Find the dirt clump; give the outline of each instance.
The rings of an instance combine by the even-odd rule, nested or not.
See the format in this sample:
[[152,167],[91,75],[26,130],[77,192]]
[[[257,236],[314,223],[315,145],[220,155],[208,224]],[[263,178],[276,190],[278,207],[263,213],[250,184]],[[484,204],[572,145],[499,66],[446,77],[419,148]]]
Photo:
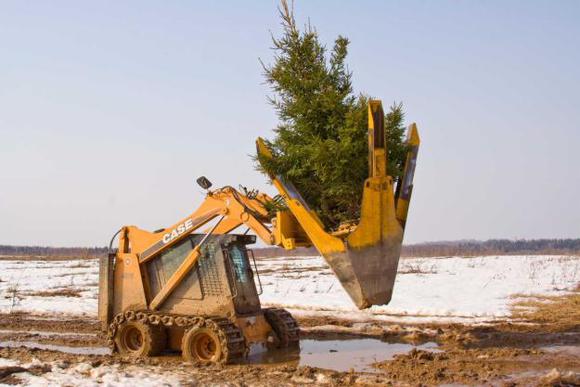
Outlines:
[[36,316],[25,313],[13,313],[11,314],[0,314],[0,329],[13,330],[27,330],[50,331],[72,333],[100,333],[100,321],[92,319],[75,318],[57,315],[47,316]]
[[26,293],[27,296],[44,297],[81,297],[82,289],[64,288],[61,289],[51,290]]
[[301,328],[302,327],[315,327],[319,326],[330,325],[346,327],[350,327],[353,325],[353,321],[345,319],[342,319],[330,316],[297,316],[296,318]]
[[406,354],[398,355],[391,361],[382,362],[375,364],[377,368],[384,371],[387,377],[411,383],[434,385],[445,383],[483,384],[499,381],[510,381],[508,375],[539,367],[574,367],[573,359],[562,358],[557,355],[546,354],[539,350],[533,349],[501,348],[489,348],[485,349],[450,350],[445,352],[436,353],[415,349]]
[[17,331],[11,332],[5,331],[0,333],[0,341],[33,342],[40,344],[45,344],[58,345],[68,347],[105,347],[108,346],[104,337],[95,335],[79,335],[74,333],[57,335],[43,334],[35,332]]
[[548,327],[552,331],[556,332],[569,331],[580,332],[580,290],[569,295],[557,297],[558,296],[537,296],[516,302],[513,306],[512,316],[517,318]]
[[559,369],[554,368],[540,379],[541,384],[547,386],[580,386],[580,373],[576,373],[571,371],[563,373],[558,370]]
[[27,372],[32,374],[38,376],[51,371],[51,367],[45,363],[41,365],[33,365],[29,367],[16,366],[12,366],[0,367],[0,383],[9,384],[17,384],[20,380],[14,376],[14,374]]

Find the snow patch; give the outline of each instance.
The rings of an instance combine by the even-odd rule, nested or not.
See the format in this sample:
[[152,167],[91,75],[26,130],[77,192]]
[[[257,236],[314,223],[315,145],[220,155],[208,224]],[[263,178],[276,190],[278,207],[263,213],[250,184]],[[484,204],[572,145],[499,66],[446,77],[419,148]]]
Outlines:
[[[521,297],[565,294],[577,287],[580,280],[580,256],[510,256],[414,258],[401,260],[392,300],[388,306],[377,306],[361,311],[356,308],[322,257],[306,257],[278,258],[258,260],[257,265],[263,287],[262,304],[286,307],[299,316],[331,316],[357,321],[412,322],[447,322],[478,323],[492,320],[509,318],[511,305]],[[97,312],[98,278],[98,261],[79,259],[68,261],[0,261],[0,313],[23,312],[38,314],[51,314],[60,313],[95,317]],[[62,296],[44,297],[33,294],[37,291],[67,289],[81,289],[80,297],[66,297]]]

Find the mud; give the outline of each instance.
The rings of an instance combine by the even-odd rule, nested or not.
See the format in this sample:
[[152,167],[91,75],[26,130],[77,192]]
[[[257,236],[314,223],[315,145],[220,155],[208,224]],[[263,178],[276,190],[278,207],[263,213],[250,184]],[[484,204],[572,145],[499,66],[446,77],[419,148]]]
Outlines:
[[15,374],[26,372],[36,376],[41,375],[45,373],[50,372],[51,367],[47,365],[32,365],[34,366],[26,367],[14,366],[0,367],[0,383],[12,385],[20,384],[20,379]]
[[69,346],[76,347],[93,347],[106,346],[106,342],[102,336],[103,335],[87,334],[81,334],[54,332],[26,331],[22,331],[0,330],[0,347],[5,346],[1,343],[11,341],[18,342],[22,342],[26,341],[30,342],[34,342],[42,344],[48,344]]
[[549,302],[525,301],[514,305],[515,309],[520,305],[533,306],[525,312],[514,313],[517,322],[502,322],[480,326],[466,326],[457,324],[428,326],[437,330],[436,340],[443,351],[436,353],[423,351],[415,349],[408,353],[395,356],[392,361],[377,362],[374,366],[384,371],[384,376],[390,379],[400,380],[412,384],[438,385],[445,384],[478,385],[548,385],[553,386],[580,385],[580,294],[575,293],[562,297],[550,297]]
[[63,318],[59,316],[34,316],[22,314],[0,315],[0,359],[18,360],[19,366],[0,367],[0,383],[17,385],[25,374],[41,374],[52,367],[64,370],[81,365],[94,370],[112,367],[129,373],[136,367],[149,373],[170,372],[178,376],[184,385],[194,385],[211,383],[234,385],[294,385],[315,384],[338,385],[440,385],[444,384],[513,386],[518,385],[580,385],[580,326],[578,293],[574,293],[567,296],[534,303],[529,309],[531,301],[522,301],[527,308],[514,314],[515,320],[475,326],[457,324],[389,325],[376,322],[357,322],[323,317],[299,319],[302,329],[301,353],[252,354],[246,363],[226,366],[195,367],[182,361],[178,353],[147,359],[125,359],[107,353],[98,322],[88,319]]
[[97,320],[91,319],[74,318],[59,316],[34,316],[24,313],[13,313],[11,314],[0,314],[0,329],[7,330],[26,330],[49,331],[72,333],[91,333],[96,334],[100,333],[100,324]]
[[41,291],[26,293],[22,294],[26,296],[41,297],[81,297],[80,293],[83,291],[80,289],[62,288],[64,289],[60,289],[51,291]]
[[[292,364],[274,365],[245,365],[213,366],[195,366],[183,362],[179,356],[167,356],[144,359],[127,359],[116,356],[75,355],[59,352],[43,350],[33,350],[22,348],[0,348],[0,358],[10,358],[26,363],[34,360],[47,368],[55,366],[65,370],[79,364],[87,365],[88,369],[96,369],[100,367],[115,366],[119,370],[128,370],[136,366],[158,373],[161,369],[165,372],[171,372],[181,376],[182,385],[204,385],[209,384],[270,386],[275,379],[277,385],[298,385],[318,383],[337,385],[351,384],[357,381],[358,375],[354,373],[342,373],[308,367],[301,367]],[[24,369],[20,369],[16,372],[28,372]]]
[[489,384],[514,383],[518,382],[518,374],[523,376],[527,372],[534,371],[535,376],[547,374],[553,369],[563,370],[579,376],[578,380],[580,383],[580,368],[577,357],[558,352],[550,353],[534,349],[500,348],[487,348],[483,349],[454,349],[439,353],[434,353],[418,350],[414,350],[407,354],[396,356],[393,361],[377,363],[376,367],[385,370],[385,377],[401,379],[411,383],[421,383],[431,385],[457,383],[470,385],[479,384]]

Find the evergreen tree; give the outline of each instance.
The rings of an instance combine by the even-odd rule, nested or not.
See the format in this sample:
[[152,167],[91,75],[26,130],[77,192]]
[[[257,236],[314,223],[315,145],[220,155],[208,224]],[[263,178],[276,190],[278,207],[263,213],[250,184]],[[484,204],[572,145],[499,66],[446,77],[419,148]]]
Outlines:
[[[256,167],[263,172],[282,176],[293,183],[311,208],[315,210],[327,228],[335,228],[342,222],[359,218],[364,180],[368,177],[368,128],[367,107],[369,97],[363,94],[355,95],[352,88],[352,75],[345,63],[349,41],[346,37],[339,36],[329,52],[320,41],[316,31],[309,23],[301,32],[297,27],[293,12],[288,6],[286,0],[282,0],[280,10],[283,32],[280,38],[272,37],[275,62],[271,65],[262,64],[266,81],[274,93],[269,99],[281,122],[274,130],[275,136],[268,144],[275,157],[271,160],[260,160]],[[385,117],[386,141],[389,153],[389,173],[396,178],[400,176],[406,152],[403,137],[405,133],[402,104],[394,104]]]
[[403,103],[393,103],[390,109],[390,111],[385,114],[385,127],[386,145],[388,152],[388,173],[397,181],[402,175],[408,149],[408,148],[405,142],[406,130],[404,123],[404,118]]

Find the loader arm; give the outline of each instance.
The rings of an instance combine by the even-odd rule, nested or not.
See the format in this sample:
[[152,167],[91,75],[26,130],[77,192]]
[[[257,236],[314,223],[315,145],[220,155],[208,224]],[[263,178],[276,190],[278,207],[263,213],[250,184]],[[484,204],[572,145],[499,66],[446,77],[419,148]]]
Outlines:
[[250,198],[231,187],[227,186],[213,191],[209,191],[204,201],[196,211],[168,228],[151,234],[134,226],[127,226],[122,230],[119,248],[119,252],[132,252],[137,254],[140,274],[145,275],[142,266],[193,233],[202,229],[212,221],[217,220],[209,229],[202,230],[205,236],[187,256],[156,295],[148,294],[148,307],[152,310],[158,309],[184,279],[195,265],[200,257],[200,249],[208,236],[226,234],[243,225],[250,229],[267,244],[272,245],[274,240],[267,211],[264,206],[265,202],[273,200],[262,192],[255,197]]
[[[266,244],[291,249],[301,246],[315,246],[327,262],[355,304],[361,309],[376,305],[387,304],[391,299],[413,186],[413,179],[420,140],[415,123],[409,127],[408,140],[409,149],[402,177],[394,188],[393,178],[387,175],[387,151],[384,136],[383,110],[380,101],[370,101],[369,107],[369,177],[364,183],[360,218],[359,223],[346,225],[333,232],[328,231],[315,212],[310,209],[296,188],[281,176],[270,176],[274,185],[286,203],[287,209],[272,215],[266,207],[275,200],[264,193],[242,193],[229,186],[207,192],[205,200],[193,213],[167,228],[152,233],[133,226],[126,226],[121,229],[116,257],[124,262],[115,273],[114,281],[119,284],[120,292],[127,296],[115,298],[115,310],[123,310],[128,307],[142,307],[154,310],[159,309],[195,266],[201,255],[201,248],[208,236],[228,234],[243,225],[251,230]],[[144,265],[197,231],[205,235],[189,253],[156,294],[152,294]],[[257,139],[258,154],[262,157],[274,157],[262,139]],[[110,298],[104,301],[103,315],[107,313]],[[105,316],[102,321],[110,321]]]

